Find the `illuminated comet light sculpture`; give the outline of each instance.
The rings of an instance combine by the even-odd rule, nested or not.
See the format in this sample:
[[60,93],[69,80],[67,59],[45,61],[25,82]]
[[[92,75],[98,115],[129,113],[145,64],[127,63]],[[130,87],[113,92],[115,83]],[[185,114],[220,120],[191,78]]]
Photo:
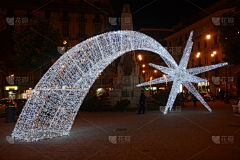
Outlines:
[[[191,32],[188,40],[181,60],[179,66],[175,67],[171,67],[169,68],[157,65],[150,63],[149,65],[167,74],[167,78],[168,82],[169,82],[173,81],[172,88],[170,94],[168,98],[167,104],[164,111],[164,114],[167,114],[167,111],[172,109],[173,105],[178,93],[181,84],[182,84],[200,101],[210,112],[212,111],[210,107],[207,104],[199,93],[195,88],[191,82],[196,83],[207,82],[207,80],[194,76],[200,73],[204,72],[220,67],[227,65],[229,63],[224,63],[213,65],[195,68],[190,69],[186,69],[193,44],[192,40],[193,32]],[[137,87],[145,86],[148,85],[152,84],[165,83],[166,79],[165,77],[161,77],[148,82],[147,82],[137,85]]]
[[[196,74],[225,65],[227,63],[211,66],[186,70],[187,63],[192,45],[191,34],[184,52],[183,58],[179,66],[177,64],[173,58],[169,53],[162,45],[152,38],[142,33],[131,31],[114,31],[95,36],[84,41],[75,46],[62,55],[49,69],[34,88],[31,97],[29,98],[20,115],[13,131],[12,136],[16,139],[22,140],[30,142],[49,138],[58,137],[69,134],[79,109],[84,99],[92,85],[103,70],[116,59],[126,53],[135,50],[142,50],[154,52],[162,58],[169,68],[153,65],[157,68],[168,74],[168,81],[171,80],[174,82],[167,106],[166,113],[168,108],[172,108],[172,105],[176,97],[178,86],[182,83],[194,93],[209,110],[211,110],[202,99],[190,82],[201,82],[206,80],[193,76]],[[164,81],[164,79],[160,78],[152,81],[152,84],[160,83]],[[148,83],[138,85],[140,86],[149,84]]]

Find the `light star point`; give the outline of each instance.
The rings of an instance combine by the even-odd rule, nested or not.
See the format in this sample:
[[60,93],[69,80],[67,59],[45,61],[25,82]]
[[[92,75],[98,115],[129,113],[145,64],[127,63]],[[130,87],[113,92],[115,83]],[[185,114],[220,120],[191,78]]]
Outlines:
[[183,84],[210,112],[212,112],[211,108],[210,108],[196,89],[194,85],[191,83],[198,83],[207,82],[207,80],[196,76],[195,75],[220,67],[224,66],[229,64],[227,62],[214,65],[200,67],[187,69],[188,62],[191,52],[193,44],[192,40],[193,32],[191,30],[190,35],[185,48],[181,59],[179,65],[173,68],[172,66],[166,67],[158,65],[151,63],[149,63],[149,65],[157,69],[166,74],[167,74],[166,78],[162,77],[140,84],[137,85],[137,87],[146,86],[146,85],[162,83],[169,82],[173,81],[172,89],[168,98],[167,104],[165,108],[164,115],[167,114],[167,111],[172,109],[173,105],[178,93],[181,84]]

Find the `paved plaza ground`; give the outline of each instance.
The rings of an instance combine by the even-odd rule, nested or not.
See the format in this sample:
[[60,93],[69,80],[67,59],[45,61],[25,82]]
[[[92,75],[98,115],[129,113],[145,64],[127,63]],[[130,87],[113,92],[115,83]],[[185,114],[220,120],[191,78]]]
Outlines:
[[217,100],[216,102],[207,102],[214,112],[210,113],[198,102],[198,107],[193,107],[193,102],[186,103],[180,112],[176,112],[164,115],[159,111],[148,111],[144,114],[139,115],[134,112],[100,112],[96,113],[84,112],[79,112],[69,136],[65,136],[32,143],[20,142],[15,140],[14,144],[10,144],[11,140],[6,136],[10,136],[15,124],[13,123],[4,123],[4,118],[0,118],[0,159],[15,159],[46,160],[50,159],[59,160],[71,159],[104,160],[115,160],[122,159],[126,160],[130,159],[141,160],[180,159],[192,159],[190,160],[203,159],[213,160],[221,159],[223,160],[240,159],[240,113],[234,113],[230,104],[226,104]]

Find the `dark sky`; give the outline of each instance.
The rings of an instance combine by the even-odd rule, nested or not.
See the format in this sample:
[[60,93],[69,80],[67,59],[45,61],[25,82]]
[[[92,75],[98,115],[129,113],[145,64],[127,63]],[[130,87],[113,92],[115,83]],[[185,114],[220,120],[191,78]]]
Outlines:
[[219,0],[110,0],[113,6],[115,13],[114,17],[121,17],[122,7],[123,9],[123,4],[127,3],[130,4],[130,8],[132,13],[133,13],[133,24],[134,30],[138,30],[145,27],[152,28],[173,28],[171,27],[181,21],[181,18],[186,18],[200,10],[199,9],[199,7],[204,8]]

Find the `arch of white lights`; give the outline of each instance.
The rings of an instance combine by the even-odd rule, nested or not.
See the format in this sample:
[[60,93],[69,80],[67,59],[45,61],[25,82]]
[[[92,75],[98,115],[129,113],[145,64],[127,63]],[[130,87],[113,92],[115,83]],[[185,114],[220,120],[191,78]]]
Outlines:
[[160,55],[161,57],[170,68],[177,68],[177,63],[163,46],[153,39],[145,34],[133,31],[117,31],[115,32],[109,32],[88,39],[75,46],[59,58],[55,63],[45,74],[38,83],[33,90],[32,96],[28,100],[24,108],[21,113],[13,131],[12,136],[13,137],[20,140],[24,140],[29,142],[44,139],[68,135],[70,131],[76,115],[88,91],[99,74],[113,61],[125,53],[135,50],[144,50],[153,52]]
[[[70,131],[76,115],[88,91],[100,73],[114,60],[125,53],[135,50],[144,50],[153,52],[160,55],[169,68],[152,64],[149,64],[167,74],[169,80],[174,82],[173,84],[164,113],[165,115],[169,109],[171,110],[177,94],[180,83],[185,85],[200,101],[210,112],[212,111],[191,83],[191,82],[196,83],[207,81],[193,75],[195,75],[204,72],[226,65],[226,63],[190,69],[186,69],[193,43],[192,40],[193,32],[191,32],[179,65],[175,61],[165,48],[160,45],[157,41],[146,35],[135,31],[117,31],[115,32],[108,32],[88,39],[77,45],[60,57],[54,65],[48,70],[35,87],[31,96],[28,100],[17,122],[12,134],[12,137],[30,142],[50,138],[68,135]],[[160,77],[152,81],[153,84],[164,83],[164,78]],[[150,82],[146,82],[137,86],[149,85]]]

